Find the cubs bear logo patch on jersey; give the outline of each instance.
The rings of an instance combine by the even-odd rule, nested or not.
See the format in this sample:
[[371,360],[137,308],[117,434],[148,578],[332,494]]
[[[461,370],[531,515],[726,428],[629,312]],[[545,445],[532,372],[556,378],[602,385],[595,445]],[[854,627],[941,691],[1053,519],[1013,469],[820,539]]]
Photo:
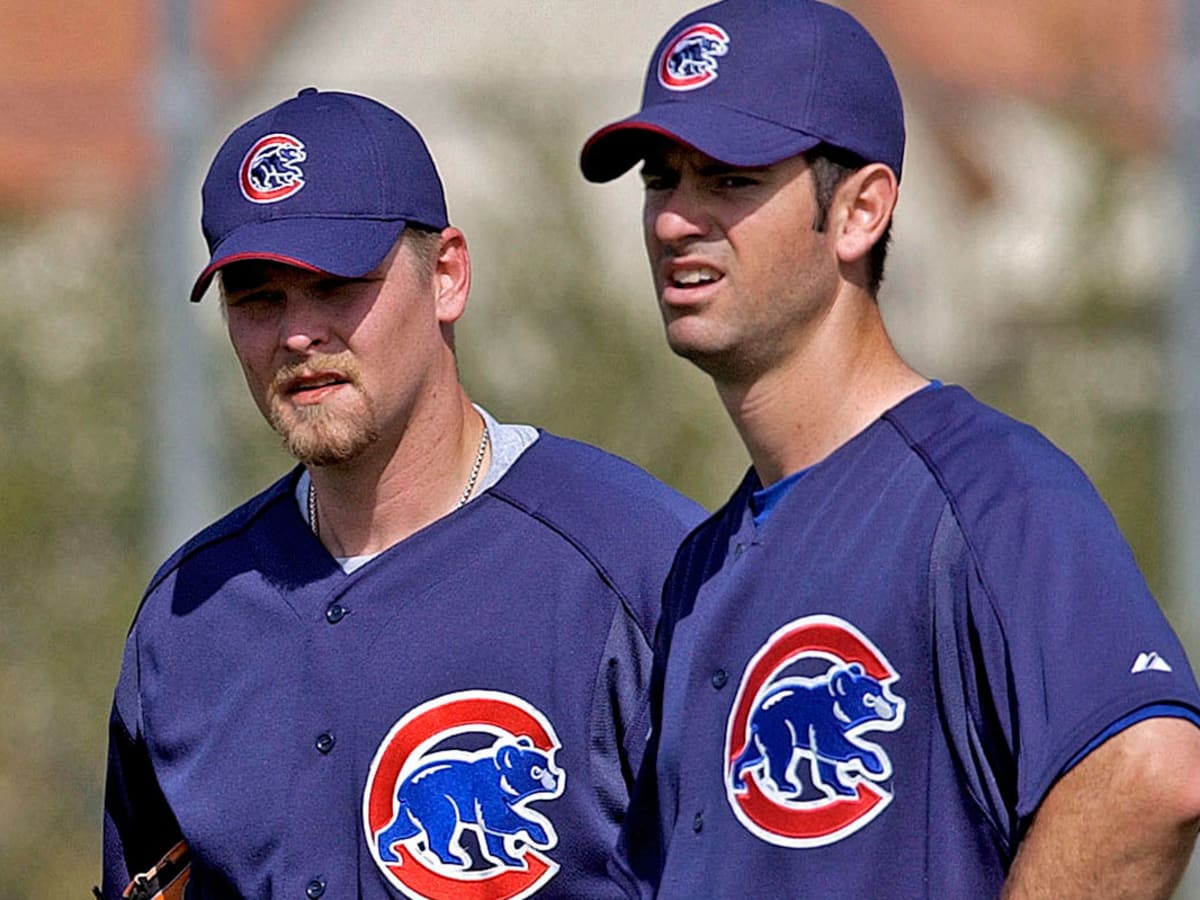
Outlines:
[[304,172],[300,165],[308,158],[304,145],[299,139],[287,134],[275,133],[259,139],[246,154],[239,169],[239,186],[246,199],[256,203],[272,203],[291,197],[305,186]]
[[815,847],[835,843],[864,827],[886,808],[892,797],[887,784],[893,773],[890,758],[881,747],[863,738],[872,731],[895,731],[904,723],[904,701],[891,691],[899,675],[876,646],[848,622],[834,616],[816,615],[797,619],[775,632],[747,664],[728,722],[724,753],[725,791],[736,818],[753,834],[773,844],[789,847]]
[[691,25],[668,43],[661,55],[658,66],[658,81],[667,89],[681,91],[693,90],[711,82],[718,77],[718,58],[728,52],[730,37],[720,26],[709,23]]
[[391,885],[413,900],[513,900],[534,896],[560,868],[545,852],[557,846],[557,834],[550,819],[532,806],[561,796],[567,774],[556,766],[553,756],[562,745],[546,717],[516,695],[487,691],[469,691],[443,695],[412,710],[395,724],[380,745],[370,769],[364,793],[364,830],[370,853]]

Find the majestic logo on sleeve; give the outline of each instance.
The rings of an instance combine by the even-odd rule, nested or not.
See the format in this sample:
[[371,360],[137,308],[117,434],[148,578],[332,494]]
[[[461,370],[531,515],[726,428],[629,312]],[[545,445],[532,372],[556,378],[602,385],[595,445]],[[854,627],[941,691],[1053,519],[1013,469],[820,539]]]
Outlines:
[[300,165],[308,158],[303,143],[291,135],[276,133],[262,138],[253,145],[244,158],[239,171],[239,182],[242,193],[249,200],[256,203],[273,203],[294,195],[305,186],[304,173]]
[[367,779],[363,810],[365,835],[374,859],[392,885],[414,900],[509,900],[531,897],[557,873],[559,866],[543,852],[556,847],[557,835],[551,821],[530,804],[555,799],[564,792],[566,774],[553,763],[561,744],[548,720],[537,710],[516,696],[496,692],[470,691],[446,695],[419,706],[396,723],[378,749]]
[[773,634],[746,667],[728,723],[724,758],[726,795],[737,818],[750,832],[770,843],[790,847],[814,847],[838,842],[871,822],[889,803],[892,795],[885,785],[892,775],[891,761],[883,749],[862,737],[870,731],[893,731],[903,724],[904,701],[893,694],[890,687],[899,677],[883,654],[853,626],[837,617],[818,615],[797,619]]
[[715,80],[718,75],[718,57],[725,55],[728,50],[730,39],[727,33],[717,25],[706,23],[690,26],[668,44],[661,55],[658,67],[658,79],[663,86],[671,90],[684,91],[696,89]]

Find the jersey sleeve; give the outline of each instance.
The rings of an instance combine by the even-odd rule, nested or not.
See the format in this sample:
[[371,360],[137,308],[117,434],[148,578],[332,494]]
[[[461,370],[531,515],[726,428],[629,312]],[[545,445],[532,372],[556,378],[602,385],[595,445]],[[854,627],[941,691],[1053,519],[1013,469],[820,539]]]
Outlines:
[[610,821],[619,823],[624,819],[633,783],[644,754],[649,718],[648,690],[652,660],[651,648],[641,629],[622,607],[618,605],[604,648],[596,681],[590,737],[590,758],[596,792],[605,816]]
[[1021,831],[1055,781],[1104,730],[1146,706],[1171,703],[1194,711],[1200,708],[1200,698],[1190,663],[1142,577],[1131,550],[1105,505],[1081,472],[1065,461],[1034,482],[1025,481],[981,506],[964,539],[972,547],[971,564],[964,573],[969,617],[963,636],[968,651],[976,660],[974,704],[979,721],[991,721],[1003,736],[1006,761],[1016,769],[1008,802]]
[[133,874],[150,870],[182,837],[176,818],[160,788],[144,740],[141,723],[135,630],[128,639],[110,717],[103,829],[103,897],[119,899]]
[[608,863],[609,875],[630,898],[648,898],[654,896],[661,870],[664,842],[659,818],[660,812],[656,766],[663,678],[665,674],[666,643],[669,630],[661,620],[655,638],[645,716],[636,733],[629,736],[640,745],[635,753],[630,753],[631,761],[636,757],[635,778],[630,791],[628,807],[614,853]]

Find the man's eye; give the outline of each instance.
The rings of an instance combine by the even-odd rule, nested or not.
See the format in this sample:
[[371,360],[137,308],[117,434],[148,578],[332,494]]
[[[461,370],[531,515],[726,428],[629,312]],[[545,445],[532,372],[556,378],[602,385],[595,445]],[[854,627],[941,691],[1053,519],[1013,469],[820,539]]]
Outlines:
[[274,292],[260,291],[240,295],[236,295],[227,299],[226,305],[231,308],[242,308],[249,309],[266,307],[278,301],[280,295]]
[[728,175],[718,179],[718,185],[723,189],[732,189],[756,186],[760,182],[753,177],[742,175]]
[[674,187],[677,182],[677,177],[667,173],[660,173],[643,171],[641,175],[645,191],[657,191],[666,190]]

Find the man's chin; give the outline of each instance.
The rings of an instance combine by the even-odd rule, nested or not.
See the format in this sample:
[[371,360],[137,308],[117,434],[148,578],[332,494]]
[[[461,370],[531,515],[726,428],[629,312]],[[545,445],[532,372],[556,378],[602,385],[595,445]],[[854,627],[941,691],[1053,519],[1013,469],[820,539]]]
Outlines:
[[332,467],[349,463],[359,456],[364,448],[359,447],[335,446],[324,445],[316,446],[295,442],[285,438],[284,445],[288,452],[299,462],[309,467]]
[[280,435],[288,452],[301,463],[310,466],[333,466],[348,463],[356,458],[377,439],[377,432],[371,424],[360,421],[348,423],[331,416],[307,416],[305,421],[297,421],[289,417],[276,416],[271,423]]
[[685,336],[673,334],[668,330],[668,345],[675,354],[691,363],[706,374],[719,381],[735,380],[745,373],[746,367],[739,354],[726,347],[701,340],[689,339]]
[[669,348],[677,355],[704,369],[703,361],[714,355],[713,341],[696,323],[684,320],[677,320],[668,324],[666,328],[666,337]]

